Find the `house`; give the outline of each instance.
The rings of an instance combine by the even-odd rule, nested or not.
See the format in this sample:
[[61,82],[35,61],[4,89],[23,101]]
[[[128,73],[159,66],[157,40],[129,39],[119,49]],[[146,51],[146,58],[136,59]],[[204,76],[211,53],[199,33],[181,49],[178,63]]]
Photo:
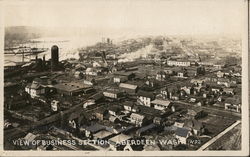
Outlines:
[[202,124],[203,123],[199,121],[194,119],[190,119],[186,121],[185,122],[183,127],[191,130],[191,131],[194,135],[199,136],[203,134],[205,130],[205,126]]
[[205,115],[204,110],[203,112],[202,108],[198,107],[190,109],[187,110],[187,116],[194,119],[197,119]]
[[95,67],[101,67],[103,65],[99,62],[94,61],[92,66]]
[[227,97],[225,96],[219,96],[217,100],[219,102],[224,102]]
[[92,86],[96,84],[96,83],[95,79],[91,78],[92,79],[84,79],[83,82],[84,84]]
[[124,96],[124,92],[121,91],[121,90],[114,88],[112,89],[108,89],[103,92],[103,95],[108,98],[117,99],[122,98]]
[[145,122],[146,120],[145,116],[137,113],[132,113],[130,116],[130,122],[138,126],[142,126]]
[[186,70],[182,70],[177,72],[177,77],[184,78],[188,77],[187,71]]
[[202,94],[203,98],[207,98],[211,96],[211,92],[209,91],[206,91],[202,92]]
[[116,151],[126,150],[127,151],[131,151],[134,150],[130,147],[126,145],[129,145],[129,142],[126,142],[131,139],[132,139],[132,137],[124,134],[119,134],[109,139],[110,146],[111,150]]
[[113,123],[119,123],[120,121],[116,116],[112,115],[108,117],[110,118],[108,120]]
[[232,83],[229,78],[218,78],[217,83],[219,85],[223,85],[227,87],[230,87]]
[[177,94],[172,95],[170,99],[173,100],[179,100],[180,98],[179,94],[175,93]]
[[151,104],[153,105],[155,109],[163,111],[164,110],[168,108],[170,108],[172,103],[170,102],[171,101],[165,100],[156,99],[152,101]]
[[194,96],[190,96],[192,97],[189,97],[189,102],[194,103],[198,102],[199,101],[199,97]]
[[59,101],[55,100],[54,99],[51,103],[51,110],[55,112],[58,111],[59,107]]
[[69,117],[67,117],[68,124],[69,128],[74,130],[80,127],[83,122],[85,122],[84,119],[85,121],[85,116],[87,115],[83,115],[83,114],[82,110],[77,110],[79,111],[74,112],[69,115]]
[[233,94],[235,93],[233,88],[224,88],[222,89],[225,94],[235,95]]
[[126,80],[132,80],[135,76],[136,75],[132,72],[120,71],[119,72],[115,72],[114,74],[115,76],[113,77],[125,77]]
[[155,90],[158,85],[159,87],[160,82],[157,80],[153,78],[149,79],[148,78],[145,82],[145,85],[142,87],[140,88],[146,91],[151,91]]
[[118,106],[112,106],[108,109],[108,113],[113,116],[118,116],[120,114],[121,108]]
[[101,93],[97,93],[95,94],[88,99],[83,105],[83,108],[88,108],[86,107],[91,106],[96,104],[100,102],[101,102],[102,98],[103,100],[104,95]]
[[156,80],[162,81],[166,80],[168,76],[165,71],[161,71],[157,72],[156,76]]
[[87,108],[89,106],[95,105],[96,104],[93,100],[89,99],[91,100],[87,100],[83,105],[83,108]]
[[191,83],[197,86],[201,86],[204,85],[205,81],[204,79],[198,79],[194,78],[190,80],[190,84]]
[[218,77],[211,75],[213,76],[206,77],[204,78],[205,82],[210,83],[217,83],[217,82],[219,78],[216,78]]
[[105,130],[105,126],[101,125],[97,123],[93,124],[89,126],[84,126],[80,127],[80,131],[85,133],[86,138],[87,137],[90,137],[94,135],[92,134],[95,134],[100,131]]
[[213,65],[216,69],[221,70],[225,65],[222,63],[218,64],[215,64]]
[[120,89],[125,92],[131,94],[135,94],[137,92],[138,88],[138,86],[136,85],[125,83],[120,83],[119,86]]
[[34,79],[32,83],[27,85],[25,88],[25,91],[33,98],[40,97],[40,96],[45,94],[45,87],[46,86],[42,85],[42,80],[39,78],[35,78],[37,79]]
[[184,126],[184,122],[178,122],[176,121],[173,126],[177,127],[178,128],[182,128]]
[[139,104],[144,105],[150,107],[151,107],[151,100],[152,102],[155,98],[155,95],[151,92],[144,91],[140,90],[139,92],[138,90],[137,96],[137,100]]
[[217,77],[222,78],[224,77],[225,73],[221,71],[218,71],[216,74]]
[[234,97],[230,97],[232,98],[227,98],[225,101],[225,110],[228,110],[237,112],[241,112],[241,103],[240,98]]
[[175,94],[177,94],[178,90],[179,91],[177,87],[175,86],[170,86],[162,88],[161,87],[160,92],[161,94],[164,99],[168,99],[166,98],[172,99]]
[[84,77],[84,73],[80,71],[76,71],[74,74],[74,77],[77,79],[82,79]]
[[172,85],[174,86],[169,86],[165,89],[167,89],[168,97],[173,100],[178,100],[179,98],[178,91],[180,90],[175,86],[177,85]]
[[116,83],[120,83],[125,82],[129,79],[128,78],[127,76],[114,76],[113,80],[115,84]]
[[196,95],[201,92],[204,91],[206,91],[206,88],[203,86],[195,86],[194,89],[194,95]]
[[166,87],[160,89],[160,94],[163,99],[165,99],[169,98],[168,91]]
[[94,76],[100,75],[100,72],[95,68],[90,68],[90,67],[85,70],[85,75]]
[[191,137],[191,131],[189,129],[183,128],[177,128],[175,132],[175,136],[181,144],[187,144],[187,139],[190,135]]
[[220,93],[222,91],[222,87],[218,85],[214,84],[210,84],[209,87],[210,88],[212,92],[216,93]]
[[192,85],[186,85],[180,88],[180,89],[184,91],[185,91],[185,93],[189,95],[194,93],[194,87],[193,89]]
[[173,70],[171,69],[173,68],[164,68],[164,72],[168,75],[173,75],[175,71]]
[[133,112],[138,112],[139,110],[139,108],[134,104],[136,103],[129,101],[127,101],[123,103],[124,108],[126,111]]
[[155,117],[153,120],[153,123],[159,125],[161,125],[163,123],[163,119],[159,117]]
[[98,119],[102,121],[103,120],[104,120],[108,113],[108,110],[105,108],[98,108],[98,110],[97,110],[93,113],[92,114]]

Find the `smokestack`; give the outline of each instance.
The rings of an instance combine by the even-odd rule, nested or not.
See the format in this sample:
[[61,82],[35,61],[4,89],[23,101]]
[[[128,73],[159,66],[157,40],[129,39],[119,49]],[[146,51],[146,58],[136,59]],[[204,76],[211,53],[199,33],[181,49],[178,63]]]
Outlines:
[[46,64],[45,55],[43,55],[42,65],[43,67],[43,71],[45,68]]
[[53,45],[51,49],[51,70],[53,71],[57,70],[59,61],[59,49],[57,45]]

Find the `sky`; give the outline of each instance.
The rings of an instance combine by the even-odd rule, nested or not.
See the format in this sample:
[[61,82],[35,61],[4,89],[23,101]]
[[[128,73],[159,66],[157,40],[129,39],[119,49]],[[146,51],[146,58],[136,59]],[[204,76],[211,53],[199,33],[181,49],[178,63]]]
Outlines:
[[6,2],[4,12],[4,20],[5,26],[35,26],[42,27],[67,27],[69,28],[78,27],[95,29],[101,31],[117,30],[122,33],[151,34],[240,34],[242,30],[245,21],[243,16],[245,12],[244,7],[247,1],[241,0],[159,0],[91,0],[79,1],[81,0],[65,1],[54,0],[32,1],[23,0],[16,2],[17,1]]

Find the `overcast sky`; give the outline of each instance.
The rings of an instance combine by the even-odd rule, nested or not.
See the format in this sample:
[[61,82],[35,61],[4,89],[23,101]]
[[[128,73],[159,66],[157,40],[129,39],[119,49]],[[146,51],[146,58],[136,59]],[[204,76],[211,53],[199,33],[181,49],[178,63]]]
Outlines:
[[245,11],[243,7],[246,5],[246,1],[240,0],[158,0],[99,0],[73,1],[63,2],[58,0],[56,1],[24,1],[14,2],[6,4],[5,11],[5,26],[37,26],[60,27],[79,27],[100,29],[104,28],[113,29],[113,28],[126,31],[130,29],[138,33],[175,34],[238,34],[242,31],[242,27],[244,22],[243,16]]

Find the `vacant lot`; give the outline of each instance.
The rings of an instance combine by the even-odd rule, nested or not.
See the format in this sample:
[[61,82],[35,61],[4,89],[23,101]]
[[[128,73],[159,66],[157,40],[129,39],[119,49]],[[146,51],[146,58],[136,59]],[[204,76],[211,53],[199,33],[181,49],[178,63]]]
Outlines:
[[236,120],[226,117],[219,116],[215,115],[210,115],[209,113],[209,115],[199,120],[204,123],[206,130],[206,134],[212,137],[216,136],[218,134],[224,130],[236,121]]
[[207,150],[240,150],[241,148],[241,129],[242,125],[240,124],[238,125],[228,132],[214,143],[207,148]]

